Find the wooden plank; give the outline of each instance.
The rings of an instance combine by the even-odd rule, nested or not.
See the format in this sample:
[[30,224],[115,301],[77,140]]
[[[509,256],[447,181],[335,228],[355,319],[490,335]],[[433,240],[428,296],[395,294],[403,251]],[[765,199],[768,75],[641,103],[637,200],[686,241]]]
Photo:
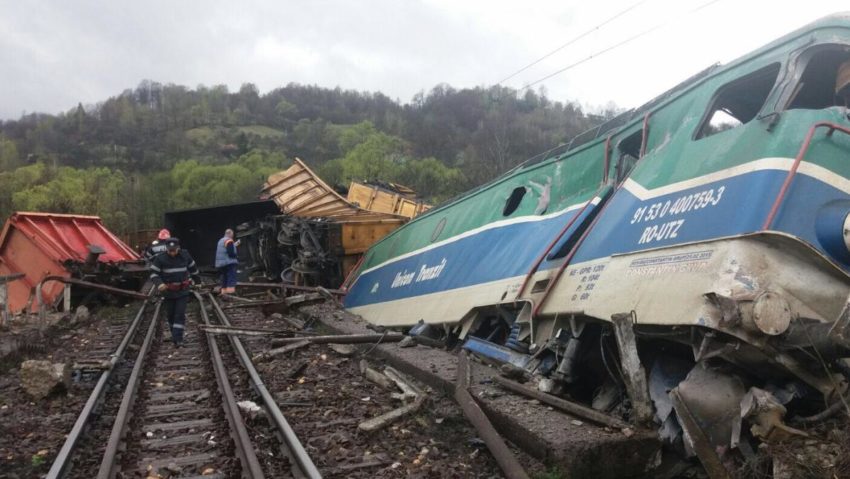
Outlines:
[[162,459],[148,458],[144,458],[139,464],[141,470],[147,472],[149,466],[155,471],[162,467],[166,467],[173,464],[179,467],[202,464],[211,463],[219,457],[218,455],[211,453],[201,453],[187,456],[181,456]]
[[161,448],[171,448],[172,446],[196,443],[201,443],[206,442],[205,434],[191,434],[189,435],[183,435],[165,438],[166,439],[145,439],[141,441],[142,447],[149,450],[157,450]]
[[204,419],[199,419],[175,422],[171,423],[157,423],[147,424],[142,427],[143,432],[166,431],[170,431],[193,428],[208,427],[213,425],[213,420],[209,418],[202,418]]
[[209,389],[199,389],[195,390],[176,392],[166,392],[154,393],[149,396],[149,401],[164,401],[174,399],[193,398],[198,396],[203,393],[210,394]]

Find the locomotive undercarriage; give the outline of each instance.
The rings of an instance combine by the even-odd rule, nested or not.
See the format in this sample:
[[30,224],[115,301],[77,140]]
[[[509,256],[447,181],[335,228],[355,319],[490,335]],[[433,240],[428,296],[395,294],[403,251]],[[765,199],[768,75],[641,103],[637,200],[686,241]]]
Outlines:
[[[692,302],[700,306],[690,312],[699,319],[655,324],[631,310],[614,313],[608,318],[590,316],[586,310],[529,319],[532,306],[529,301],[507,302],[477,308],[454,325],[418,325],[409,332],[428,341],[443,341],[463,348],[500,367],[504,374],[539,390],[581,404],[639,426],[653,427],[667,447],[688,457],[698,456],[701,462],[723,461],[729,453],[750,458],[760,443],[773,443],[806,434],[801,426],[830,417],[848,407],[846,399],[850,371],[850,306],[843,297],[832,302],[845,305],[834,318],[826,318],[814,311],[834,311],[835,304],[804,305],[793,285],[786,290],[763,280],[762,286],[743,291],[737,288],[708,290]],[[782,254],[806,258],[808,247],[797,242],[798,251],[788,251],[788,238],[753,239],[783,244]],[[758,286],[757,278],[749,283]]]

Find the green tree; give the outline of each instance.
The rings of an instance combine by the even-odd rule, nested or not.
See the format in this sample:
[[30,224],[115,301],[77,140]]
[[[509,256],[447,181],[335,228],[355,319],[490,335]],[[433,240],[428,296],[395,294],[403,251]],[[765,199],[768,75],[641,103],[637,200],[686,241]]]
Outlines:
[[434,158],[427,158],[415,160],[408,160],[403,163],[397,177],[397,182],[414,189],[420,197],[426,198],[434,202],[442,201],[459,193],[466,185],[466,179],[460,168],[451,168]]
[[374,132],[347,152],[339,164],[341,168],[341,178],[344,183],[354,180],[364,181],[373,180],[381,180],[394,181],[398,176],[400,169],[400,164],[403,160],[406,149],[406,143],[399,138],[391,136],[381,132]]
[[14,141],[4,138],[0,135],[0,171],[8,171],[20,166],[21,163],[16,145]]

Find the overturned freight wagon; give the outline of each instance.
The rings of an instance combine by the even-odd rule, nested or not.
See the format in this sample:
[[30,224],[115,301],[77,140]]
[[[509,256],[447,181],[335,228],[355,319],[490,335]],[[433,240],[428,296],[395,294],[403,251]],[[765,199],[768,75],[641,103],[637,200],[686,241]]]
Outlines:
[[216,242],[226,227],[234,228],[240,244],[240,279],[281,281],[337,288],[371,245],[429,207],[417,199],[412,191],[400,185],[390,184],[372,184],[352,182],[345,197],[324,182],[297,157],[292,166],[269,177],[263,188],[260,201],[239,204],[165,213],[165,224],[175,236],[179,237],[201,265],[212,270]]
[[459,199],[426,212],[381,240],[369,250],[344,301],[347,308],[376,324],[425,331],[434,339],[457,342],[483,357],[523,369],[542,391],[571,398],[595,409],[639,423],[653,423],[669,446],[698,456],[713,477],[725,477],[724,460],[750,455],[756,442],[781,440],[802,433],[782,421],[805,423],[841,410],[850,372],[845,361],[850,352],[850,119],[850,15],[835,15],[811,24],[727,65],[710,67],[640,108],[627,113],[553,151],[546,152]]
[[[0,277],[8,277],[6,298],[0,298],[11,314],[39,310],[39,299],[34,295],[39,289],[44,305],[57,306],[65,297],[65,285],[60,281],[69,280],[91,282],[129,290],[138,290],[145,277],[145,267],[138,254],[105,227],[99,217],[48,213],[18,212],[11,215],[0,233]],[[81,286],[78,290],[68,289],[69,293],[76,295],[93,294],[92,289]],[[46,278],[58,278],[52,282]]]
[[[315,226],[326,225],[330,238],[328,245],[335,249],[333,255],[340,259],[339,272],[343,277],[349,273],[373,244],[412,218],[427,210],[429,206],[416,199],[414,192],[403,186],[391,184],[374,185],[352,182],[347,191],[347,197],[343,197],[308,168],[300,159],[296,158],[292,166],[284,171],[270,176],[263,188],[262,197],[272,199],[290,219],[278,235],[279,243],[285,244],[297,241],[304,246],[314,242],[310,239],[293,232],[297,227],[292,221],[298,222],[301,218]],[[292,262],[293,273],[314,273],[321,265],[321,252],[317,250],[313,253],[302,254]],[[310,251],[309,247],[302,250]]]

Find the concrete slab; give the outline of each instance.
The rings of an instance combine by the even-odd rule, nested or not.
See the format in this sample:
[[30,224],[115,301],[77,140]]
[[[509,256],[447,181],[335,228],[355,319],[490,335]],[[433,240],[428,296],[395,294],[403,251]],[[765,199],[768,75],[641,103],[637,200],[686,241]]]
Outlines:
[[[569,477],[592,477],[599,479],[645,476],[658,454],[661,445],[654,431],[636,430],[630,435],[618,430],[596,426],[583,419],[553,409],[535,400],[509,392],[493,384],[490,378],[498,374],[497,370],[483,364],[472,362],[471,392],[499,432],[507,439],[531,455],[552,466],[557,466]],[[439,392],[452,396],[457,372],[457,357],[454,353],[422,346],[401,349],[397,343],[377,345],[370,355],[380,358],[395,368],[416,378]],[[363,334],[371,332],[362,318],[346,312],[341,314],[328,304],[304,307],[300,311],[329,330],[339,334]],[[362,345],[360,351],[372,349],[374,345]]]

